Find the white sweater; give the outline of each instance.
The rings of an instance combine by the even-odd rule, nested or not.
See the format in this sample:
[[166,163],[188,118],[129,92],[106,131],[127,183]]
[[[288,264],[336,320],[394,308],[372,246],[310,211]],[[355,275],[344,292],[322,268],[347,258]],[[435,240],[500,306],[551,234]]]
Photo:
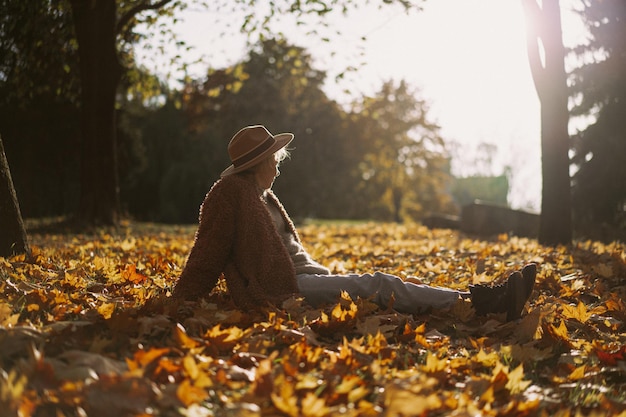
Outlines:
[[294,235],[288,230],[281,214],[273,204],[266,204],[277,229],[291,257],[296,271],[296,275],[305,274],[313,274],[328,275],[330,274],[330,270],[312,259],[301,244],[296,240]]

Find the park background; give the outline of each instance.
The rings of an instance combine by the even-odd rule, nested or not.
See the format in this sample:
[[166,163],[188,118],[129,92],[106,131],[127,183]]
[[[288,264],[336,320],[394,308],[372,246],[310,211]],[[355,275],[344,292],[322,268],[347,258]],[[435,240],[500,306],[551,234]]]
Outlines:
[[[202,196],[230,162],[225,148],[231,135],[244,125],[261,123],[274,132],[295,132],[293,156],[274,187],[294,218],[346,218],[391,221],[422,220],[433,213],[458,214],[461,207],[475,199],[535,211],[540,210],[540,109],[526,60],[524,16],[519,2],[425,2],[407,11],[401,2],[388,4],[368,3],[349,9],[345,16],[333,10],[267,14],[270,4],[260,3],[252,10],[246,2],[201,4],[169,3],[164,7],[133,16],[117,35],[117,54],[123,69],[115,98],[115,157],[86,159],[80,121],[81,92],[78,48],[69,5],[63,2],[52,8],[45,0],[24,6],[5,0],[2,42],[0,129],[23,216],[29,218],[69,216],[81,211],[84,194],[105,194],[92,185],[114,165],[122,212],[136,220],[175,223],[194,223]],[[624,138],[614,114],[623,111],[623,38],[620,31],[621,5],[609,2],[564,2],[561,7],[570,91],[570,123],[574,222],[579,230],[622,230],[624,219]],[[606,30],[588,31],[597,24]]]
[[[333,38],[331,43],[306,35],[308,29],[293,24],[293,17],[282,18],[275,16],[269,23],[272,31],[284,33],[285,37],[311,53],[316,67],[328,73],[322,88],[330,98],[349,108],[353,100],[365,95],[375,95],[385,81],[403,79],[417,89],[416,93],[428,102],[430,116],[438,124],[452,154],[451,172],[458,177],[499,175],[508,172],[509,186],[508,201],[511,207],[539,212],[540,208],[541,188],[539,101],[533,84],[526,48],[526,30],[521,1],[482,0],[473,2],[445,0],[424,3],[421,12],[408,13],[402,8],[366,7],[346,15],[332,14],[328,36]],[[225,37],[229,24],[245,20],[242,12],[221,13],[223,17],[218,20],[213,13],[201,8],[193,7],[182,12],[173,28],[179,39],[192,48],[181,56],[191,64],[183,71],[174,71],[168,60],[181,52],[173,48],[166,49],[164,54],[152,54],[155,40],[151,35],[138,49],[138,60],[164,79],[169,79],[175,87],[176,80],[188,76],[198,79],[205,75],[207,64],[215,68],[230,66],[245,58],[249,49],[244,33]],[[563,41],[568,48],[583,43],[587,34],[581,16],[567,6],[562,9]],[[338,77],[350,66],[359,69]],[[522,154],[525,162],[521,165],[518,159]],[[574,65],[571,56],[567,64]]]

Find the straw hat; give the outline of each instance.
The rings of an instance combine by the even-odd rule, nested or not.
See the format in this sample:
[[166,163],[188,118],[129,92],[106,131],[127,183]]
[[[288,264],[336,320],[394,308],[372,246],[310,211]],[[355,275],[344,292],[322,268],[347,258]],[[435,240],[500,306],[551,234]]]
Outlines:
[[232,164],[221,173],[221,177],[223,177],[243,171],[262,161],[267,157],[290,143],[294,136],[292,133],[284,133],[273,135],[262,125],[246,126],[236,133],[230,141],[228,147],[228,151]]

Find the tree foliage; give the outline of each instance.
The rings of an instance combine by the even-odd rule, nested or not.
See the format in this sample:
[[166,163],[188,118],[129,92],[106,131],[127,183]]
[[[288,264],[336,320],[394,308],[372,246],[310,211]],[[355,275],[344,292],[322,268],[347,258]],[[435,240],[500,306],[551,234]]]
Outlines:
[[[115,101],[119,79],[125,75],[120,64],[132,63],[129,45],[137,40],[131,29],[139,20],[136,14],[156,6],[161,7],[170,2],[153,3],[144,1],[124,2],[116,9],[116,2],[106,1],[89,2],[49,1],[22,2],[11,0],[2,0],[3,11],[0,38],[2,61],[0,69],[0,89],[3,93],[0,127],[5,133],[8,157],[15,160],[13,177],[24,201],[25,212],[32,216],[68,214],[81,211],[86,220],[108,222],[119,216],[117,208],[117,158],[115,134]],[[99,78],[94,74],[102,74],[105,78]],[[34,147],[40,152],[29,152]]]
[[373,97],[366,97],[352,109],[351,117],[354,127],[354,133],[359,139],[358,147],[362,149],[363,157],[358,164],[359,181],[357,191],[367,201],[380,201],[381,217],[386,220],[401,221],[406,217],[410,218],[423,217],[424,213],[452,211],[450,198],[447,192],[450,180],[449,161],[445,143],[439,132],[439,126],[431,121],[428,112],[428,105],[420,96],[419,91],[414,91],[403,80],[397,84],[389,81],[383,84],[379,92]]
[[62,1],[58,2],[53,6],[49,0],[35,0],[27,2],[16,0],[0,0],[0,8],[3,12],[0,16],[0,79],[4,101],[21,107],[44,96],[52,96],[67,100],[75,103],[78,99],[80,85],[76,73],[76,65],[78,60],[76,39],[74,39],[68,4]]
[[68,212],[77,200],[77,187],[74,179],[78,177],[78,107],[80,88],[76,67],[78,62],[77,45],[72,36],[71,21],[65,2],[56,3],[57,8],[52,8],[47,0],[36,0],[27,2],[12,0],[1,0],[0,31],[0,127],[15,186],[23,213],[31,217],[58,215]]
[[626,112],[626,45],[626,4],[619,0],[598,1],[594,0],[586,0],[581,14],[591,35],[587,44],[574,49],[583,64],[572,72],[572,89],[576,104],[572,111],[573,115],[588,117],[592,123],[576,135],[574,145],[574,156],[573,161],[578,170],[573,178],[574,182],[573,194],[576,220],[588,229],[602,225],[620,229],[626,229],[626,120],[624,116]]
[[[291,158],[281,168],[283,174],[274,187],[294,217],[379,218],[389,220],[417,219],[429,210],[451,209],[446,192],[448,163],[442,138],[438,135],[438,127],[428,121],[426,103],[402,81],[398,86],[387,82],[376,97],[365,99],[349,110],[342,109],[321,90],[326,74],[315,69],[308,52],[281,39],[268,39],[255,46],[245,61],[228,68],[210,71],[205,79],[189,83],[179,97],[180,111],[172,100],[165,107],[149,111],[139,117],[149,121],[140,130],[148,154],[133,178],[125,187],[137,215],[149,213],[145,204],[141,210],[141,201],[155,202],[152,215],[162,221],[194,221],[201,196],[230,162],[226,150],[229,137],[245,124],[265,124],[272,132],[290,131],[296,135]],[[395,202],[387,198],[390,189],[399,197]],[[171,206],[172,211],[166,215],[164,204]],[[383,153],[388,159],[378,158]]]

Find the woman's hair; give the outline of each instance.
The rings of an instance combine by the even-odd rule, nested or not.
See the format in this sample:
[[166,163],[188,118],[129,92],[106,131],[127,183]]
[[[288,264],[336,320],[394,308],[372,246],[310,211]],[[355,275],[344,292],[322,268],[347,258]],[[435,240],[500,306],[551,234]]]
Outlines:
[[288,150],[284,147],[275,152],[274,155],[275,159],[279,164],[286,159],[290,158],[290,154]]
[[277,166],[280,166],[281,162],[290,157],[289,151],[285,148],[282,148],[277,151],[271,155],[265,158],[260,162],[242,172],[254,172],[259,169],[261,169],[261,165],[262,166],[270,161],[274,162],[275,161],[277,162]]

